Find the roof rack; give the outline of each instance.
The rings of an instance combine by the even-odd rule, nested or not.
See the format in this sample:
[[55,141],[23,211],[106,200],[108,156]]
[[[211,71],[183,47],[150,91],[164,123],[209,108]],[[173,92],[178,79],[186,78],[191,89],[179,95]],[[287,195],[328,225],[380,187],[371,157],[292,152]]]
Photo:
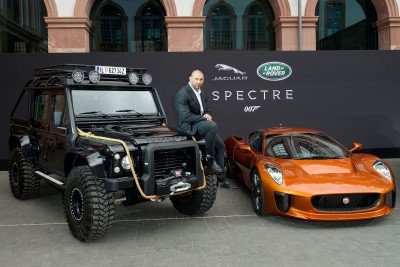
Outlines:
[[[34,76],[40,78],[41,80],[46,79],[51,79],[56,77],[61,78],[72,78],[75,82],[79,82],[87,79],[88,78],[92,81],[91,77],[93,72],[97,77],[99,81],[101,76],[101,81],[128,81],[132,84],[141,83],[145,85],[151,83],[151,75],[147,73],[147,69],[143,68],[124,67],[108,66],[89,65],[81,64],[63,64],[61,65],[56,65],[38,68],[34,69]],[[80,81],[77,81],[75,78],[79,76]],[[79,74],[75,75],[74,73],[77,73],[79,70]],[[131,75],[133,78],[131,81]]]
[[[57,65],[38,68],[34,69],[34,75],[37,76],[54,76],[58,75],[63,76],[67,76],[73,72],[73,71],[78,69],[88,73],[93,70],[95,70],[96,66],[95,65],[73,64],[63,64],[61,65]],[[140,74],[144,73],[148,70],[144,68],[138,68],[128,67],[126,68],[127,72],[135,72]]]

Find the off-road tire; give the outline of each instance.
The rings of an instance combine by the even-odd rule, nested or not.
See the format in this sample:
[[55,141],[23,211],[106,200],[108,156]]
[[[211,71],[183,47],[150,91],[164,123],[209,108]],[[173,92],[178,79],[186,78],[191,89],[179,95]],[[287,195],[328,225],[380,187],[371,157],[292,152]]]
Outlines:
[[34,198],[38,196],[40,188],[41,181],[40,177],[35,174],[36,168],[33,163],[26,159],[22,152],[21,148],[17,147],[18,148],[13,149],[10,155],[9,164],[9,180],[11,189],[14,196],[18,199],[25,200]]
[[74,237],[81,241],[96,240],[102,237],[112,226],[115,213],[115,208],[113,200],[113,193],[106,192],[103,182],[96,179],[88,166],[81,166],[73,168],[67,179],[63,196],[64,209],[69,228]]
[[260,175],[258,171],[259,170],[254,170],[251,175],[251,197],[253,208],[256,214],[263,216],[264,216],[268,215],[265,209],[266,208],[265,203],[265,198],[264,191]]
[[176,210],[177,210],[181,213],[188,215],[193,215],[197,213],[203,213],[208,211],[212,207],[214,203],[216,198],[217,188],[217,180],[215,175],[206,175],[206,187],[202,190],[194,190],[190,192],[170,197],[172,203]]

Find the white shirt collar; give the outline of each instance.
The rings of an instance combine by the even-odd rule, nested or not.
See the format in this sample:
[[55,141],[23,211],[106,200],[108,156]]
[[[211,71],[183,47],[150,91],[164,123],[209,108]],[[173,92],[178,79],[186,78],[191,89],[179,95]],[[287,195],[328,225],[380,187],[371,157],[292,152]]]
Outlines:
[[197,98],[200,105],[201,116],[202,114],[203,116],[204,111],[203,104],[202,106],[201,93],[201,89],[200,89],[197,91],[193,88],[191,84],[189,83],[190,86],[194,92]]

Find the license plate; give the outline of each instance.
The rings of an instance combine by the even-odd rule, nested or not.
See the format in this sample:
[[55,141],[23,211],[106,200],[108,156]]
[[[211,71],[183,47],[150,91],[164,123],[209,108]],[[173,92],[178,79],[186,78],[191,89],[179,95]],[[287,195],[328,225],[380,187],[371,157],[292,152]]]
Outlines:
[[99,72],[101,74],[118,75],[126,75],[126,68],[124,67],[120,67],[102,66],[96,66],[95,68],[97,72]]

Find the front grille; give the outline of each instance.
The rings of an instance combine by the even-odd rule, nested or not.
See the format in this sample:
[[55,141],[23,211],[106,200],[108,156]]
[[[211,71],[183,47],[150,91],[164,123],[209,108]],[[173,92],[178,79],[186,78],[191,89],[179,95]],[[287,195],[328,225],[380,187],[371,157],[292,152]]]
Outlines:
[[314,208],[318,210],[325,211],[354,211],[368,209],[375,207],[379,202],[380,194],[372,193],[370,194],[344,194],[324,195],[316,196],[312,197],[311,201]]
[[170,171],[173,170],[182,169],[187,172],[191,172],[192,174],[196,174],[196,152],[195,147],[185,147],[181,148],[168,149],[154,150],[154,165],[155,166],[154,171],[155,179],[159,179],[164,178],[169,175]]

